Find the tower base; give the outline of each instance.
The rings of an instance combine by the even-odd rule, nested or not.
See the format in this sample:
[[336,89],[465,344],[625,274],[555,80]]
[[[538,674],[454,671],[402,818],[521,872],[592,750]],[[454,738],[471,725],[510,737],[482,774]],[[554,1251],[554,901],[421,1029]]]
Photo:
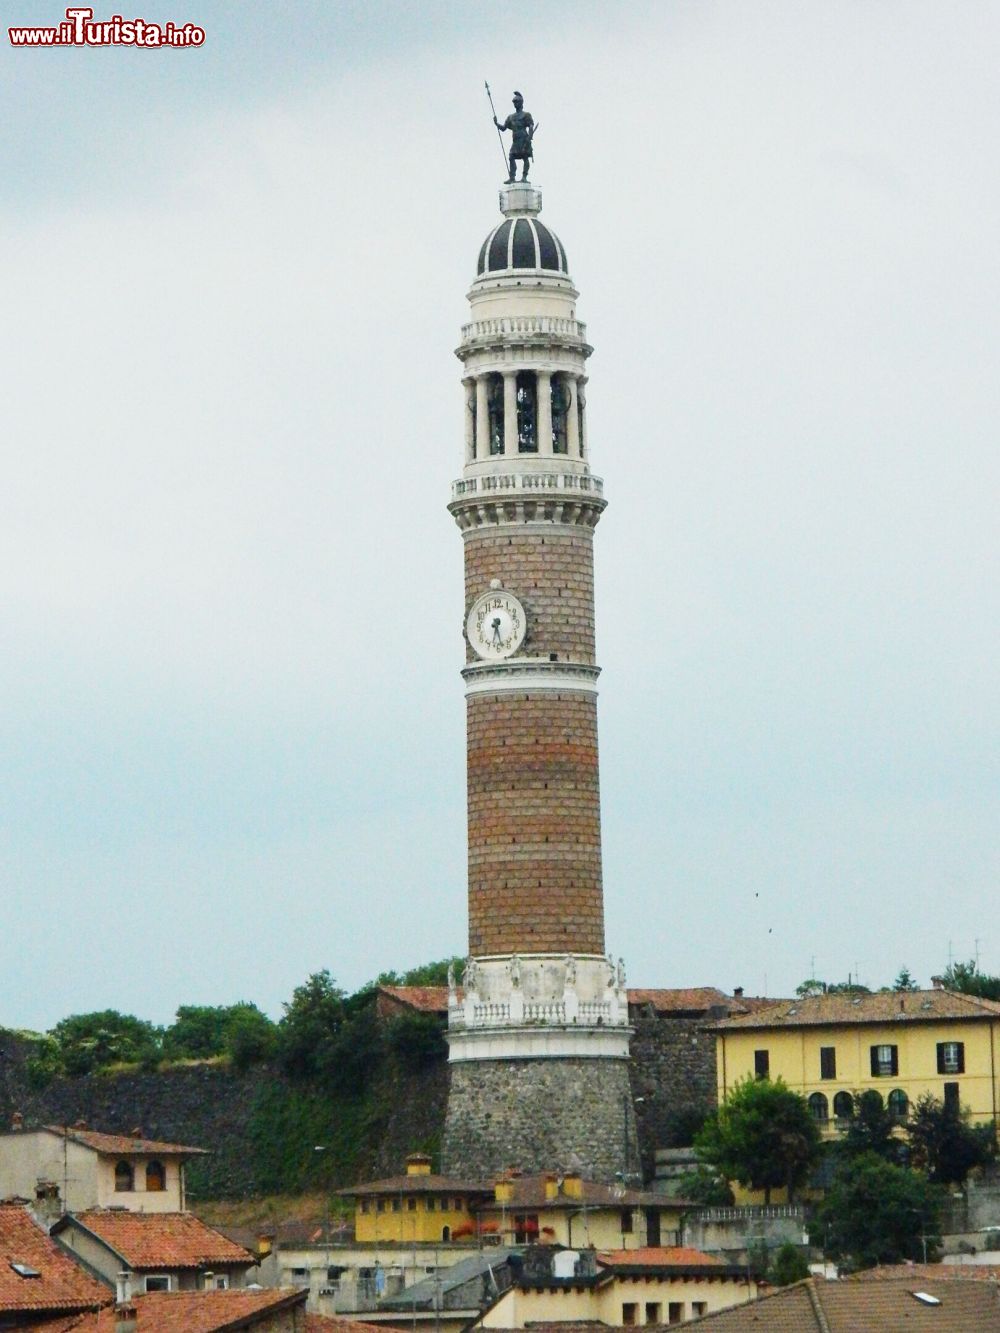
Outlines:
[[514,1166],[527,1173],[576,1170],[587,1179],[609,1183],[626,1182],[634,1186],[641,1178],[636,1120],[626,1059],[544,1058],[461,1061],[450,1065],[450,1086],[442,1155],[442,1172],[450,1176],[487,1180]]

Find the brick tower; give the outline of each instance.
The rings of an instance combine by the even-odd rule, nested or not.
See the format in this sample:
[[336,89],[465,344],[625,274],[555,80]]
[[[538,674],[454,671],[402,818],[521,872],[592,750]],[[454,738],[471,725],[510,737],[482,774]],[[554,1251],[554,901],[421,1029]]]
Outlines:
[[465,466],[449,508],[462,532],[465,553],[469,950],[461,995],[453,979],[449,996],[450,1093],[444,1145],[444,1169],[453,1174],[485,1175],[512,1164],[531,1171],[574,1167],[600,1180],[634,1173],[638,1166],[635,1120],[628,1079],[628,1011],[623,967],[605,956],[601,862],[592,535],[605,505],[602,482],[590,470],[584,392],[589,347],[562,243],[540,220],[541,192],[522,181],[500,188],[501,218],[481,247],[460,347],[465,393]]

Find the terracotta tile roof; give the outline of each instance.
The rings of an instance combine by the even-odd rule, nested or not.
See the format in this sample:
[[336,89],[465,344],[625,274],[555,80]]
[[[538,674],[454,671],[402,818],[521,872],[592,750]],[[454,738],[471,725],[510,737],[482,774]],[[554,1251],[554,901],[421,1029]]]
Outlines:
[[352,1196],[461,1193],[492,1196],[493,1184],[480,1181],[472,1181],[436,1174],[404,1174],[365,1183],[336,1191],[337,1195]]
[[135,1137],[47,1124],[44,1129],[106,1155],[140,1154],[164,1157],[173,1156],[207,1155],[207,1150],[199,1148]]
[[881,1266],[853,1274],[844,1280],[860,1282],[905,1280],[914,1283],[930,1281],[965,1280],[1000,1281],[1000,1266],[983,1264],[941,1264],[908,1264]]
[[[131,1303],[137,1314],[136,1333],[225,1333],[252,1327],[258,1322],[268,1328],[273,1317],[283,1311],[291,1312],[306,1303],[308,1293],[283,1289],[241,1290],[150,1293],[134,1297]],[[25,1326],[37,1333],[114,1333],[114,1312],[105,1310],[98,1315],[87,1315],[55,1324],[38,1322]]]
[[53,1229],[53,1235],[73,1226],[75,1222],[100,1239],[133,1270],[202,1268],[217,1266],[250,1266],[257,1262],[253,1255],[189,1213],[138,1213],[127,1211],[92,1210],[63,1218]]
[[399,986],[385,985],[379,987],[379,991],[417,1011],[428,1013],[446,1014],[448,1007],[448,988],[444,986]]
[[640,1247],[635,1249],[623,1249],[598,1253],[597,1257],[599,1262],[609,1267],[625,1266],[632,1267],[715,1266],[726,1267],[725,1262],[716,1257],[689,1247]]
[[[112,1297],[107,1287],[90,1277],[35,1223],[24,1206],[0,1205],[0,1312],[82,1310],[109,1304]],[[21,1277],[12,1267],[16,1262],[37,1271],[38,1277]]]
[[[946,1333],[1000,1333],[1000,1295],[992,1283],[922,1280],[909,1278],[871,1282],[834,1281],[812,1278],[769,1294],[753,1302],[692,1320],[685,1327],[722,1333],[905,1333],[920,1333],[924,1330]],[[923,1303],[913,1293],[924,1292],[934,1298],[934,1303]]]
[[760,1011],[721,1020],[713,1025],[717,1031],[750,1030],[825,1025],[879,1024],[967,1020],[1000,1019],[1000,1003],[945,990],[936,989],[907,993],[881,992],[868,995],[827,995],[779,1002]]
[[697,987],[676,989],[656,989],[628,988],[628,1004],[635,1006],[650,1005],[658,1012],[704,1012],[711,1008],[722,1006],[731,1012],[742,1013],[742,1002],[713,987]]

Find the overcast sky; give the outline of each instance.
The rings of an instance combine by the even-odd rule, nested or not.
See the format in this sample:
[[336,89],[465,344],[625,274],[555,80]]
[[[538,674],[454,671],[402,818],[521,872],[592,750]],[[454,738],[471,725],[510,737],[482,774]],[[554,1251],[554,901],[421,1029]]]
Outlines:
[[[143,0],[142,17],[203,25],[201,50],[11,50],[0,56],[0,303],[3,521],[0,525],[0,1025],[45,1027],[69,1013],[110,1006],[167,1022],[178,1004],[254,1000],[276,1016],[295,985],[323,966],[351,990],[379,972],[465,951],[466,940],[462,540],[445,507],[462,459],[461,367],[454,357],[479,244],[495,222],[502,165],[482,81],[504,115],[515,86],[540,124],[534,176],[544,191],[544,218],[564,241],[595,351],[588,394],[592,459],[611,503],[596,535],[603,817],[608,944],[638,986],[714,985],[782,995],[810,974],[884,984],[906,963],[924,984],[953,954],[1000,972],[996,903],[1000,883],[998,546],[1000,7],[984,0],[672,0],[508,6],[452,2]],[[3,22],[57,22],[61,2],[9,0]]]

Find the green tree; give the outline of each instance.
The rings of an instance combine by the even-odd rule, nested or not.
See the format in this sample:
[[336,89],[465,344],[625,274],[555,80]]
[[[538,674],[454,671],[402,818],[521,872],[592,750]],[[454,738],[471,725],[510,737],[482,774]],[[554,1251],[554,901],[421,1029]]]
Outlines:
[[872,1153],[889,1161],[900,1163],[906,1153],[906,1146],[894,1133],[896,1122],[887,1110],[880,1094],[873,1088],[853,1095],[854,1111],[838,1147],[840,1151],[851,1156],[859,1156],[866,1153]]
[[895,992],[914,992],[920,989],[919,983],[911,976],[908,968],[904,965],[893,982],[892,989]]
[[447,1053],[443,1022],[434,1014],[413,1013],[399,1015],[388,1022],[385,1029],[386,1044],[402,1063],[412,1069],[417,1069],[427,1064],[444,1059]]
[[142,1062],[148,1064],[158,1059],[161,1046],[162,1030],[145,1020],[113,1010],[106,1010],[70,1016],[62,1020],[50,1031],[58,1047],[61,1064],[66,1074],[73,1076],[85,1075],[118,1062]]
[[925,1239],[929,1258],[939,1245],[941,1197],[939,1189],[918,1172],[895,1165],[872,1153],[842,1160],[823,1202],[816,1208],[810,1226],[811,1243],[822,1247],[826,1255],[854,1269],[923,1259]]
[[692,1171],[683,1173],[677,1180],[677,1193],[676,1197],[706,1206],[731,1206],[734,1202],[733,1192],[726,1179],[715,1171],[703,1165]]
[[801,1280],[809,1276],[808,1260],[801,1250],[789,1241],[779,1247],[769,1268],[768,1280],[776,1286],[785,1286]]
[[228,1006],[182,1006],[177,1009],[174,1023],[165,1030],[163,1040],[164,1055],[169,1059],[207,1059],[227,1053],[228,1032],[235,1019],[249,1011],[263,1017],[256,1005],[249,1002],[239,1002]]
[[724,1102],[707,1120],[694,1141],[698,1156],[725,1176],[755,1190],[763,1190],[768,1204],[772,1189],[785,1186],[790,1197],[807,1179],[820,1154],[820,1133],[804,1098],[789,1089],[783,1081],[748,1077],[736,1084]]
[[317,1075],[321,1067],[328,1068],[332,1049],[343,1026],[346,1014],[345,994],[334,982],[328,970],[322,969],[294,990],[291,1001],[284,1003],[284,1015],[278,1026],[277,1058],[282,1068],[293,1077],[311,1077]]
[[242,1072],[256,1064],[266,1063],[274,1057],[277,1041],[277,1029],[275,1024],[254,1005],[235,1006],[224,1033],[225,1050],[234,1068]]
[[912,1163],[926,1172],[932,1182],[943,1184],[961,1183],[972,1169],[992,1161],[996,1154],[996,1144],[992,1125],[974,1127],[970,1124],[968,1110],[952,1103],[943,1103],[927,1092],[918,1099],[912,1110],[908,1126]]
[[1000,1000],[1000,977],[981,973],[974,959],[966,963],[951,963],[943,974],[944,985],[948,989],[990,1000]]

